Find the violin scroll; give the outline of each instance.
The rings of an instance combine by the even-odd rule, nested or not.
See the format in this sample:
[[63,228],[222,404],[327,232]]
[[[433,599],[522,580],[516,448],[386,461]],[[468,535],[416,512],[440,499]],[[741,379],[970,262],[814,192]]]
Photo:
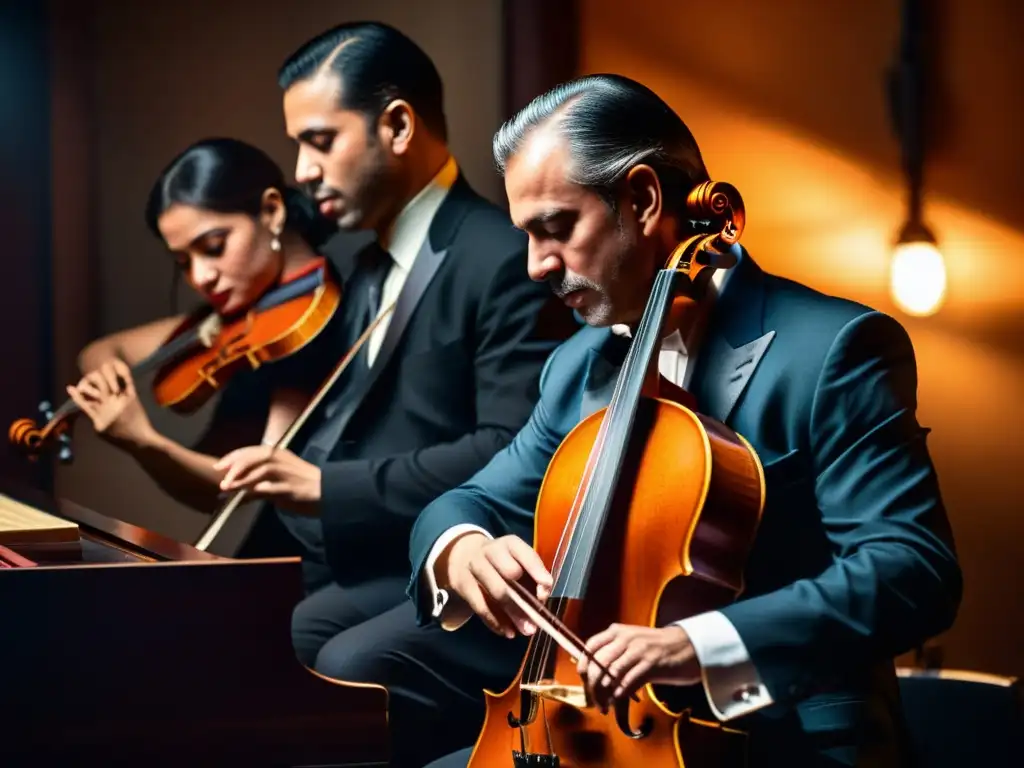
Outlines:
[[59,410],[55,412],[51,404],[47,400],[39,403],[39,410],[44,420],[44,426],[40,427],[36,420],[29,418],[18,419],[12,423],[9,429],[9,439],[12,444],[27,456],[30,461],[35,461],[51,442],[59,444],[58,459],[62,464],[70,464],[74,460],[69,430],[70,422],[67,414]]

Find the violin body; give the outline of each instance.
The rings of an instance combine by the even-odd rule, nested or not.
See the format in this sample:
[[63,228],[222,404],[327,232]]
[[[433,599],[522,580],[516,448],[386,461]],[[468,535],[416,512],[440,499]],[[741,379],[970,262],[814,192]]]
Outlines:
[[[157,350],[132,368],[135,378],[154,371],[153,391],[157,404],[180,413],[191,413],[203,405],[236,374],[289,356],[302,349],[324,329],[341,304],[342,288],[322,257],[281,281],[250,308],[236,317],[224,318],[212,312],[194,315],[184,321]],[[9,428],[9,441],[34,461],[51,444],[58,444],[60,462],[71,463],[70,427],[72,419],[80,410],[70,398],[55,410],[48,401],[39,404],[43,425],[30,418],[17,419]]]
[[[236,374],[292,355],[314,339],[327,324],[341,303],[342,287],[335,281],[327,279],[310,294],[301,295],[252,315],[245,315],[222,324],[211,346],[201,346],[186,357],[168,363],[157,370],[152,387],[157,404],[180,413],[191,413],[203,405]],[[197,320],[190,318],[182,323],[169,338],[168,342],[181,337],[195,329]]]
[[[722,607],[742,592],[744,562],[757,530],[764,501],[764,481],[760,462],[747,441],[722,424],[666,398],[643,398],[638,412],[631,454],[618,487],[631,491],[617,495],[601,539],[599,554],[587,590],[590,600],[568,600],[559,618],[580,637],[587,638],[615,623],[661,627],[673,620]],[[509,725],[509,715],[520,721],[524,715],[524,675],[536,664],[535,653],[529,651],[515,680],[501,695],[487,692],[485,723],[469,764],[473,768],[520,765],[545,766],[547,756],[556,755],[561,768],[649,766],[719,766],[732,764],[746,737],[738,732],[672,711],[649,684],[637,693],[640,700],[613,718],[586,704],[575,661],[562,648],[552,644],[544,671],[529,676],[552,693],[537,695],[537,715],[522,731]],[[536,509],[534,546],[552,573],[562,538],[579,506],[577,498],[607,408],[583,420],[560,445],[546,473]],[[640,739],[627,736],[622,726],[647,732]],[[513,763],[512,755],[524,753],[533,761]]]

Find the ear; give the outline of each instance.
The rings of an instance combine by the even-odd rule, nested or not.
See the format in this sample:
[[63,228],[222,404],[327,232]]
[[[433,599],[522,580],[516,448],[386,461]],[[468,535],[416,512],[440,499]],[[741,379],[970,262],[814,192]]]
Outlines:
[[287,209],[281,191],[275,188],[267,188],[262,195],[259,219],[261,224],[273,233],[278,235],[283,231],[287,218]]
[[662,191],[657,174],[649,165],[640,164],[630,169],[625,178],[625,190],[626,198],[624,202],[632,208],[640,230],[644,236],[649,237],[654,235],[658,229],[661,222],[662,206]]
[[379,137],[384,145],[390,148],[393,154],[401,155],[408,151],[416,126],[416,115],[410,104],[402,99],[395,99],[388,104],[383,111],[378,122]]

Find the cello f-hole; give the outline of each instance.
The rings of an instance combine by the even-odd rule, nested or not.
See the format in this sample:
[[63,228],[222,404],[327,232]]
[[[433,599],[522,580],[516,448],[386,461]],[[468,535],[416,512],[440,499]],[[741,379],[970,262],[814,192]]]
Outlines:
[[653,729],[653,719],[649,715],[644,717],[638,730],[633,730],[630,723],[630,708],[631,700],[627,697],[615,701],[614,705],[616,721],[620,729],[625,735],[631,739],[639,739],[648,737]]

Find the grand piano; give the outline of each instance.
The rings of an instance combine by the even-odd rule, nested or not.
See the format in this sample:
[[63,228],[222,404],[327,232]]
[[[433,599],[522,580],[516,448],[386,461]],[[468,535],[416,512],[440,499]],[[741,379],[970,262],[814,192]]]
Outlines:
[[0,568],[0,766],[88,765],[121,766],[387,766],[387,694],[383,687],[340,683],[318,675],[297,662],[290,640],[291,610],[302,594],[298,558],[242,560],[219,557],[64,500],[56,500],[14,483],[0,481],[0,493],[80,525],[81,556],[28,566]]

